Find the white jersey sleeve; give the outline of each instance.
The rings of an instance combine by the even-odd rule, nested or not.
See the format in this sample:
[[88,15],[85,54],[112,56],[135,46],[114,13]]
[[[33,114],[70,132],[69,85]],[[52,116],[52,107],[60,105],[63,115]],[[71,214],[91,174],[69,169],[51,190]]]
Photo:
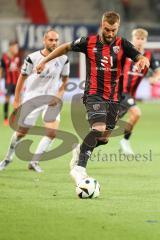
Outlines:
[[30,75],[33,69],[33,63],[30,57],[31,56],[27,56],[26,59],[25,59],[21,69],[21,74],[24,75],[28,75],[26,76]]
[[67,56],[66,55],[66,60],[64,64],[63,68],[61,72],[61,76],[69,76],[70,72],[70,64]]

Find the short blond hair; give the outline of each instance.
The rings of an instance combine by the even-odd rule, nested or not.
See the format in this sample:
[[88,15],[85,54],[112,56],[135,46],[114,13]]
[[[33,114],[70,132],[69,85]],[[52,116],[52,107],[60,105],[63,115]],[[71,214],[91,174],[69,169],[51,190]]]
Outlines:
[[148,31],[142,28],[136,28],[138,29],[134,29],[132,32],[132,37],[137,36],[143,37],[147,39],[148,37]]
[[118,13],[114,11],[109,11],[105,12],[102,16],[102,22],[105,21],[106,21],[111,25],[115,24],[116,22],[120,22],[120,17],[119,13]]

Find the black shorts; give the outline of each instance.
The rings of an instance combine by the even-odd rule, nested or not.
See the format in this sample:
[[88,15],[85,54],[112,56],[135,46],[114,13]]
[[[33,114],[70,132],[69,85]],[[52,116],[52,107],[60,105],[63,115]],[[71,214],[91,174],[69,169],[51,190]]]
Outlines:
[[115,126],[118,119],[119,107],[119,103],[111,101],[104,100],[102,97],[95,95],[90,95],[86,97],[85,104],[88,116],[88,120],[91,126],[95,123],[98,122],[104,122],[106,125],[106,129],[114,129]]
[[130,108],[136,105],[135,99],[130,95],[125,93],[123,93],[121,98],[120,105],[119,114],[119,118],[122,118],[127,112]]
[[14,95],[15,93],[15,91],[16,85],[12,84],[6,84],[5,87],[6,91],[5,95],[8,96]]

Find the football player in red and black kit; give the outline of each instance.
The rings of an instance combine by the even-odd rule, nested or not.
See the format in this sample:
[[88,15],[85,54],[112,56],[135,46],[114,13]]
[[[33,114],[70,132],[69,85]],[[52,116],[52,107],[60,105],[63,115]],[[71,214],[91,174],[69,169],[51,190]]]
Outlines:
[[3,54],[2,57],[0,61],[0,80],[3,76],[5,80],[5,99],[3,111],[4,111],[4,125],[8,125],[8,116],[10,97],[12,95],[14,95],[17,81],[20,71],[20,58],[18,54],[19,52],[18,43],[14,41],[11,41],[9,44],[9,48],[8,52]]
[[[135,125],[139,119],[141,115],[141,112],[138,106],[136,105],[135,98],[136,91],[140,83],[147,73],[148,72],[148,68],[146,67],[138,73],[135,69],[135,64],[131,59],[127,58],[123,69],[124,72],[123,77],[123,89],[122,98],[120,106],[120,111],[119,116],[122,117],[128,112],[129,113],[129,117],[126,124],[124,132],[124,137],[120,142],[121,147],[122,151],[126,154],[134,154],[134,153],[131,147],[129,139],[130,139],[133,129]],[[147,57],[150,62],[150,69],[151,69],[153,73],[151,77],[149,79],[151,83],[159,78],[160,80],[160,70],[159,61],[155,60],[153,55],[151,51],[147,50],[144,50],[145,44],[147,40],[148,34],[148,33],[145,29],[139,28],[138,29],[134,29],[132,32],[132,42],[138,51],[146,57]]]
[[147,58],[140,54],[130,42],[122,38],[117,36],[120,23],[120,17],[118,13],[111,11],[103,13],[101,27],[101,34],[81,38],[71,43],[67,43],[62,45],[48,55],[37,67],[37,73],[41,73],[45,67],[45,64],[52,59],[57,57],[70,51],[81,52],[86,55],[86,79],[84,95],[84,101],[88,116],[88,120],[91,126],[91,130],[86,136],[79,149],[77,148],[77,153],[73,157],[71,174],[77,185],[83,178],[87,177],[86,168],[87,162],[94,148],[100,145],[107,143],[110,134],[116,123],[118,112],[118,104],[121,93],[122,84],[120,80],[123,70],[123,68],[126,57],[130,58],[137,63],[135,64],[139,70],[149,67],[149,62]]

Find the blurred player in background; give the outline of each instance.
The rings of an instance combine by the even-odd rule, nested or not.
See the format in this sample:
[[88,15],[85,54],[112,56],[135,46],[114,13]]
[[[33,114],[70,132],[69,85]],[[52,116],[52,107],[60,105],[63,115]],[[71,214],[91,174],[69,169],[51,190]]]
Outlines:
[[[60,107],[58,103],[59,99],[63,97],[65,86],[69,78],[70,65],[68,59],[66,55],[62,55],[62,56],[53,60],[46,65],[44,72],[40,75],[36,73],[36,68],[37,64],[41,61],[51,52],[58,46],[59,40],[59,35],[54,29],[50,29],[45,33],[43,41],[44,46],[43,50],[32,53],[27,56],[22,67],[20,76],[19,76],[16,88],[14,103],[14,109],[16,109],[22,104],[29,100],[31,105],[36,106],[32,102],[32,98],[40,96],[51,95],[58,98],[53,98],[53,102],[49,102],[47,105],[43,106],[37,108],[28,115],[25,119],[25,124],[30,126],[34,126],[36,121],[38,117],[41,113],[45,115],[49,108],[53,108],[52,115],[52,120],[46,121],[44,117],[44,123],[46,130],[46,135],[41,140],[36,150],[35,154],[33,158],[29,164],[29,169],[33,169],[37,172],[43,172],[39,165],[39,161],[42,155],[46,150],[49,146],[56,135],[56,130],[58,129],[60,121]],[[30,127],[24,127],[22,122],[17,131],[13,134],[9,148],[5,158],[0,164],[0,170],[2,170],[12,161],[16,146],[20,141],[27,133]],[[21,100],[21,94],[24,87],[25,89]],[[24,109],[25,112],[25,106]]]
[[119,108],[119,104],[118,104],[121,93],[122,84],[120,79],[123,69],[123,64],[126,57],[128,57],[135,61],[138,69],[140,70],[150,65],[148,59],[139,53],[131,43],[125,39],[116,36],[120,25],[120,17],[118,13],[112,11],[104,13],[102,17],[101,28],[101,32],[100,34],[87,37],[83,37],[71,43],[67,43],[62,45],[46,57],[37,67],[37,72],[41,73],[44,69],[47,62],[70,51],[81,52],[86,55],[86,79],[84,95],[83,99],[84,101],[88,116],[88,120],[90,124],[91,128],[90,132],[87,134],[80,147],[78,145],[73,156],[71,164],[72,169],[70,173],[77,185],[83,178],[87,177],[86,167],[88,160],[92,153],[95,147],[106,144],[113,128],[114,128],[117,120]]
[[15,93],[15,89],[18,77],[20,73],[20,63],[19,50],[18,43],[14,41],[13,41],[9,43],[9,47],[8,52],[4,53],[1,59],[0,64],[0,79],[3,77],[5,81],[5,100],[3,109],[4,115],[4,125],[8,125],[9,124],[8,120],[8,116],[10,99],[11,95],[14,95]]
[[[133,129],[135,125],[139,119],[141,115],[141,113],[140,109],[136,104],[135,99],[136,91],[139,85],[142,80],[146,75],[148,71],[148,68],[146,67],[138,73],[135,68],[135,64],[131,59],[127,58],[125,62],[123,80],[124,78],[123,85],[123,90],[122,99],[120,107],[120,117],[122,117],[128,112],[129,116],[124,132],[124,137],[120,142],[121,147],[122,151],[126,154],[134,154],[134,153],[131,147],[129,139],[130,139]],[[160,69],[159,62],[155,60],[153,55],[151,51],[147,50],[144,49],[148,37],[148,33],[145,29],[139,28],[138,29],[134,29],[132,32],[132,42],[133,44],[139,52],[145,56],[150,62],[150,68],[152,71],[152,75],[149,79],[152,84],[156,80],[160,79]]]

